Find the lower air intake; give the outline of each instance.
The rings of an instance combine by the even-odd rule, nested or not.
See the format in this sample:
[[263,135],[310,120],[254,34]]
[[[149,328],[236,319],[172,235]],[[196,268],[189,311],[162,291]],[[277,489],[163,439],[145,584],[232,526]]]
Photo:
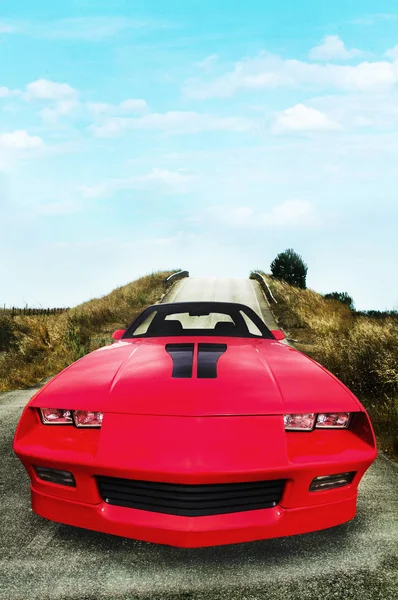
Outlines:
[[38,477],[42,480],[47,482],[54,483],[71,487],[76,487],[76,483],[74,477],[72,473],[67,471],[44,467],[38,466],[34,466],[35,470]]
[[309,489],[311,492],[324,490],[342,487],[351,483],[355,475],[355,472],[347,472],[343,473],[324,476],[319,476],[313,479]]
[[222,514],[269,508],[276,506],[279,502],[282,496],[286,480],[259,481],[238,483],[208,484],[174,484],[98,476],[97,479],[100,493],[104,501],[113,505],[161,513],[183,516],[200,516]]

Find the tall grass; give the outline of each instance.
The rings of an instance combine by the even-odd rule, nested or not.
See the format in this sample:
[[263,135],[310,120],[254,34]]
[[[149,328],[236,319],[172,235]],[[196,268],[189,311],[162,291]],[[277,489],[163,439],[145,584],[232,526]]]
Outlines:
[[31,316],[18,315],[13,317],[0,313],[0,392],[35,385],[45,378],[55,374],[90,351],[111,342],[111,334],[115,329],[124,328],[147,306],[157,301],[164,292],[164,279],[174,271],[156,273],[142,277],[125,286],[116,289],[106,296],[86,302],[61,314],[53,315],[44,314]]
[[392,455],[398,456],[398,320],[392,316],[383,319],[367,316],[359,316],[352,312],[347,306],[336,300],[329,300],[312,290],[302,290],[266,275],[267,281],[277,301],[272,308],[279,323],[289,337],[293,338],[295,347],[315,359],[345,383],[359,398],[368,409],[378,437],[380,447]]

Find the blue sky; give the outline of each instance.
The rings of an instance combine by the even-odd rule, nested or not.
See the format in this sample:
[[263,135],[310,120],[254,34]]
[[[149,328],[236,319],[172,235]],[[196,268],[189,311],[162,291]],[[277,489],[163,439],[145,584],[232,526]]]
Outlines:
[[308,262],[308,285],[319,292],[348,291],[361,309],[398,307],[398,197],[398,6],[395,2],[360,0],[325,2],[311,0],[276,2],[248,0],[244,3],[170,0],[144,1],[0,1],[0,303],[68,306],[98,296],[153,270],[181,267],[198,276],[246,276],[253,267],[267,270],[275,254],[291,246]]

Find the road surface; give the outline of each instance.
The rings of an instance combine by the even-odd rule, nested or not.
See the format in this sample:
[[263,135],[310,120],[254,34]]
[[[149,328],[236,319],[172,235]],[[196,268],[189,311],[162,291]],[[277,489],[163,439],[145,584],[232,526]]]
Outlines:
[[[101,600],[105,599],[176,600],[265,600],[269,599],[298,600],[352,600],[396,600],[398,585],[398,555],[397,505],[398,467],[381,456],[368,472],[360,486],[357,517],[348,524],[332,529],[300,536],[213,548],[193,549],[179,549],[110,536],[48,522],[31,512],[27,474],[11,450],[13,434],[21,411],[35,390],[31,389],[0,394],[0,598],[6,600]],[[237,300],[250,305],[266,317],[260,290],[252,282],[240,280],[205,280],[193,279],[179,282],[166,297],[165,301],[195,299]]]
[[162,302],[179,302],[199,300],[234,302],[238,302],[246,305],[253,309],[264,321],[270,329],[277,329],[278,327],[263,293],[258,282],[254,280],[238,278],[189,278],[180,279],[165,297]]

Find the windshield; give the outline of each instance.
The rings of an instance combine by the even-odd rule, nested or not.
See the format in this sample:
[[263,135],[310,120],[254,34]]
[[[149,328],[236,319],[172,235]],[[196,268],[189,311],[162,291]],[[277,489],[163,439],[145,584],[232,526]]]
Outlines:
[[245,305],[234,303],[210,302],[187,302],[183,303],[163,304],[150,306],[130,325],[123,337],[125,339],[135,337],[190,336],[194,335],[238,337],[250,337],[273,338],[272,334],[263,322],[254,311]]

